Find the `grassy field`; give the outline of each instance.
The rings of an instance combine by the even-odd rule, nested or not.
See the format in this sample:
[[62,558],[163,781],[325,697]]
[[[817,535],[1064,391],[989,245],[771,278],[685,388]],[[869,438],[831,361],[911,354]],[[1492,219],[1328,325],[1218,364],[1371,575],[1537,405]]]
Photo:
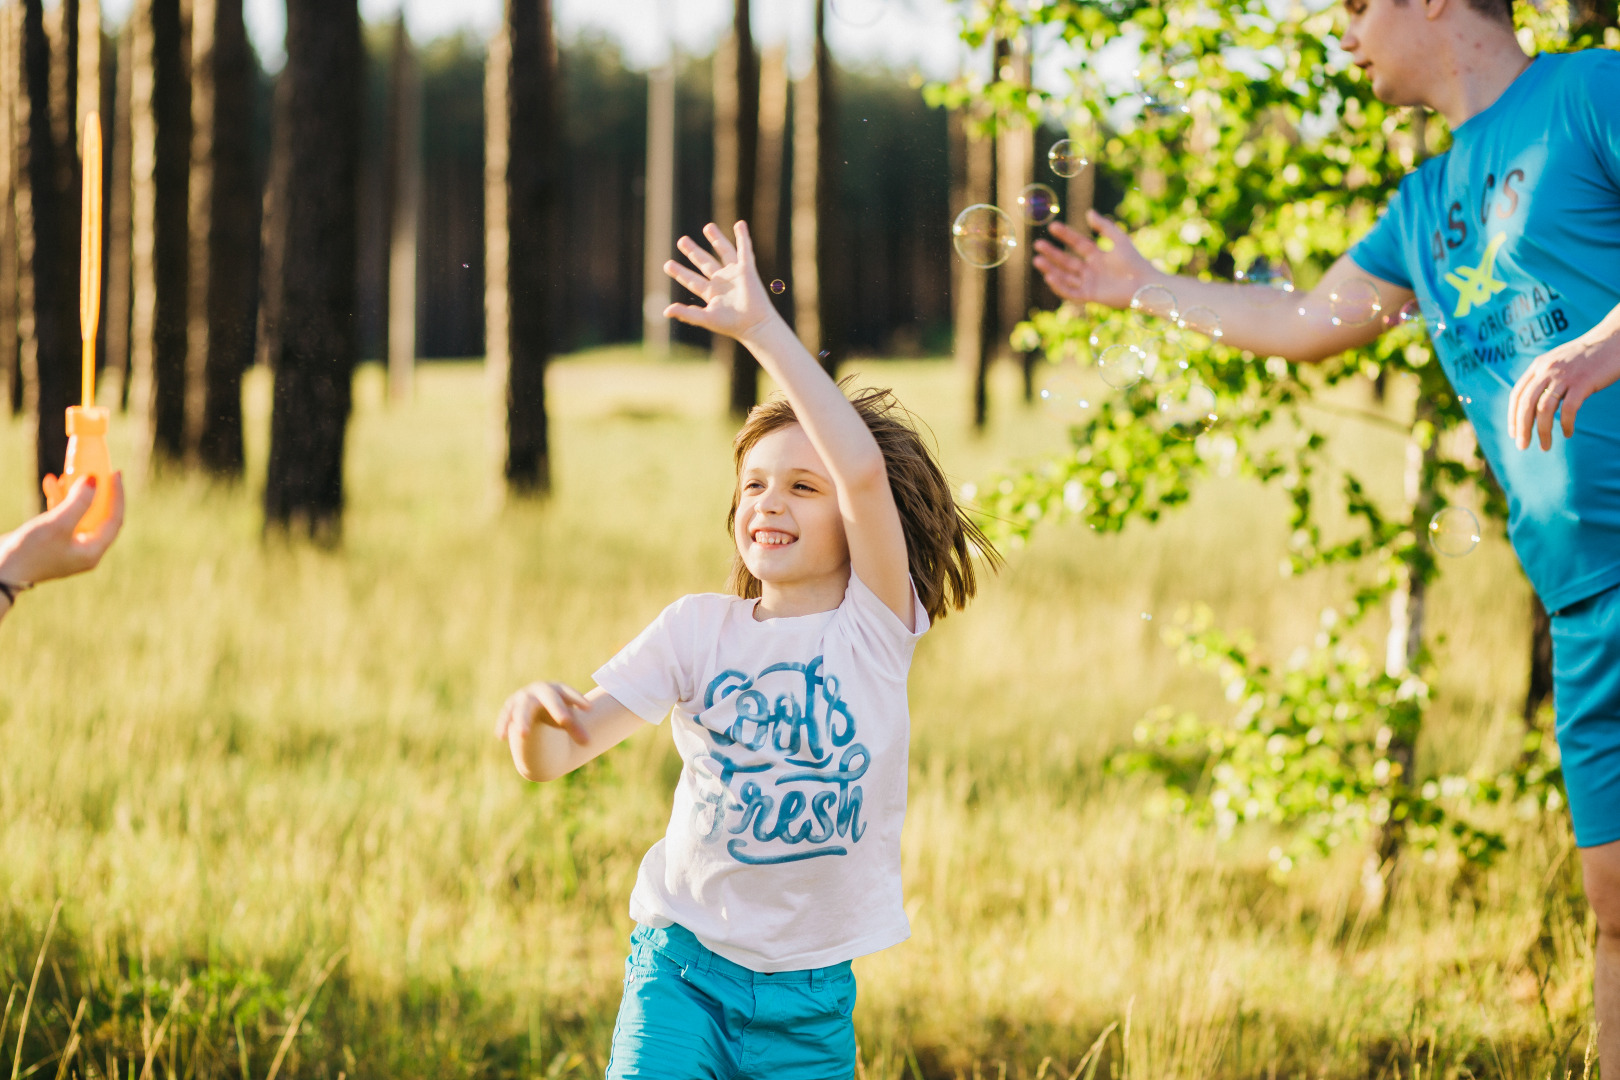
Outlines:
[[[386,408],[375,369],[361,372],[350,439],[350,507],[339,551],[262,540],[256,488],[131,476],[127,532],[97,574],[27,595],[0,633],[0,992],[13,994],[0,1029],[0,1056],[54,1076],[71,1032],[81,1037],[71,1071],[111,1077],[151,1075],[357,1077],[599,1075],[618,1000],[630,889],[641,854],[661,834],[678,765],[665,730],[648,731],[564,783],[525,785],[488,729],[505,694],[538,676],[589,685],[589,673],[679,593],[722,588],[729,552],[723,522],[732,479],[720,376],[705,363],[648,364],[626,351],[560,361],[551,373],[557,495],[545,506],[503,506],[490,479],[493,437],[478,366],[428,365],[413,405]],[[1249,832],[1226,844],[1151,814],[1151,788],[1101,769],[1147,709],[1163,701],[1225,709],[1212,683],[1179,667],[1157,635],[1184,603],[1205,602],[1280,658],[1309,638],[1338,581],[1279,577],[1286,518],[1276,493],[1222,479],[1167,521],[1112,537],[1056,526],[1018,553],[970,611],[947,620],[922,642],[911,678],[914,738],[904,871],[914,938],[857,964],[863,1077],[1068,1077],[1102,1033],[1101,1077],[1546,1077],[1580,1065],[1590,1011],[1590,933],[1565,821],[1504,819],[1511,851],[1491,872],[1468,876],[1443,862],[1415,865],[1385,911],[1363,908],[1358,851],[1268,877],[1269,836]],[[1440,703],[1420,752],[1426,768],[1461,768],[1512,753],[1523,686],[1527,591],[1503,541],[1494,539],[1449,569],[1430,606],[1441,662]],[[1058,443],[1058,425],[1013,403],[1011,374],[1001,373],[992,428],[972,437],[959,378],[947,364],[867,363],[863,381],[892,386],[932,428],[953,478],[982,484],[1007,462]],[[1333,420],[1336,452],[1398,488],[1402,448],[1395,434],[1357,421]],[[29,513],[31,455],[24,426],[0,417],[0,523]],[[268,382],[250,379],[251,476],[263,475]],[[42,937],[57,902],[62,908],[38,981],[24,1047],[14,1051]]]

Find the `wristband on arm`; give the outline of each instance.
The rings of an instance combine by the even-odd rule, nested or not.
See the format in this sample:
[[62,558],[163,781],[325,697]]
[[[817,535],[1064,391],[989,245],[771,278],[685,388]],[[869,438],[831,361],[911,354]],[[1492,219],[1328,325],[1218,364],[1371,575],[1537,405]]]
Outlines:
[[9,606],[15,606],[17,596],[23,592],[33,587],[33,583],[13,583],[0,580],[0,596],[4,596]]

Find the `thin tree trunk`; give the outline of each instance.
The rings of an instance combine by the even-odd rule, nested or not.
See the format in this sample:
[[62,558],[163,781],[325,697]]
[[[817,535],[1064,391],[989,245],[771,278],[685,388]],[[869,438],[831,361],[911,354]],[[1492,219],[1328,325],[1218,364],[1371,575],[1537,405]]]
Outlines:
[[200,413],[200,404],[188,405],[188,397],[196,399],[198,393],[190,384],[187,359],[190,241],[188,226],[191,131],[189,67],[181,0],[149,0],[151,91],[148,101],[153,126],[150,171],[136,191],[151,200],[151,322],[153,457],[155,465],[181,465],[186,459],[188,413]]
[[648,77],[648,118],[645,187],[643,302],[643,346],[652,357],[667,359],[670,353],[671,322],[663,313],[671,299],[671,282],[663,268],[664,261],[673,257],[675,189],[676,119],[676,52],[671,38],[669,56],[665,63],[650,71]]
[[[736,220],[752,221],[758,147],[758,89],[749,0],[734,0],[733,31],[716,53],[714,73],[715,145],[714,168],[714,222],[729,236]],[[728,404],[732,415],[740,419],[758,402],[758,367],[752,356],[729,337],[714,334],[711,348],[715,360],[725,366],[729,374]]]
[[[1032,181],[1034,146],[1034,130],[1026,124],[1004,126],[997,136],[997,194],[1000,206],[1013,217],[1017,246],[1012,248],[1007,259],[996,271],[1000,290],[999,327],[1003,337],[1020,322],[1028,318],[1031,266],[1027,244],[1036,231],[1018,211],[1017,198]],[[1030,77],[1030,60],[1025,41],[1021,38],[1008,44],[1008,57],[998,69],[998,75],[1009,68],[1010,82],[1027,87]],[[1035,351],[1017,355],[1022,374],[1025,402],[1033,401]],[[1011,350],[1005,339],[995,342],[995,351]]]
[[[987,422],[988,406],[988,375],[994,352],[996,315],[993,286],[995,270],[980,270],[964,264],[958,268],[958,289],[954,307],[954,339],[956,362],[967,378],[970,393],[972,422],[975,429],[982,430]],[[977,137],[968,126],[965,141],[965,183],[960,210],[968,205],[990,202],[993,198],[996,169],[994,140]],[[995,52],[998,65],[1005,44],[998,42]],[[971,124],[970,114],[963,112],[960,121],[965,127]]]
[[12,4],[0,8],[0,394],[4,395],[10,415],[18,415],[23,409],[21,370],[19,361],[18,292],[18,259],[15,199],[16,187],[16,165],[14,113],[21,83],[16,54],[17,10]]
[[358,346],[356,319],[358,190],[361,81],[364,60],[357,0],[288,0],[285,67],[276,123],[285,131],[286,173],[298,182],[285,184],[276,227],[282,231],[281,290],[283,311],[274,366],[270,456],[265,494],[266,528],[302,531],[318,541],[335,542],[342,533],[344,447]]
[[133,26],[127,24],[118,36],[116,44],[116,76],[110,127],[112,134],[107,154],[109,173],[105,227],[105,274],[106,301],[103,310],[107,380],[115,385],[120,410],[128,407],[131,383],[130,358],[131,266],[131,132],[130,111]]
[[830,60],[825,38],[826,0],[814,0],[815,43],[810,69],[794,88],[794,109],[791,244],[796,334],[811,352],[818,355],[829,374],[836,377],[837,359],[827,347],[823,321],[822,284],[825,169],[826,90]]
[[76,185],[69,191],[77,172],[73,150],[57,145],[51,117],[51,49],[45,30],[41,0],[25,0],[22,39],[23,67],[29,101],[26,144],[26,163],[31,201],[33,306],[37,347],[32,360],[37,405],[36,422],[37,471],[39,478],[61,471],[66,449],[65,409],[74,402],[78,385],[78,205]]
[[489,400],[496,404],[489,429],[500,436],[493,440],[494,456],[504,482],[505,471],[511,361],[510,247],[509,206],[507,178],[510,144],[509,78],[511,65],[510,31],[504,20],[487,50],[485,78],[485,164],[484,187],[485,225],[485,345]]
[[786,45],[782,44],[764,50],[760,69],[758,161],[752,229],[760,271],[766,281],[790,276],[779,254],[779,236],[781,224],[781,197],[789,89]]
[[10,7],[8,13],[12,91],[13,208],[16,243],[18,346],[16,391],[23,413],[36,428],[39,408],[38,329],[34,256],[36,237],[30,145],[36,107],[30,84],[26,58],[28,9],[24,2]]
[[193,128],[191,195],[190,301],[188,339],[188,447],[194,458],[209,475],[239,480],[245,467],[241,386],[244,371],[253,358],[259,284],[260,200],[253,158],[254,59],[245,32],[242,0],[192,0]]
[[1542,707],[1551,700],[1553,692],[1552,659],[1552,645],[1549,614],[1538,595],[1532,591],[1531,602],[1532,606],[1531,617],[1529,654],[1529,674],[1522,714],[1526,727],[1534,729]]
[[509,43],[507,189],[509,294],[525,301],[510,306],[510,361],[507,380],[507,449],[505,476],[510,492],[537,496],[550,491],[549,435],[545,391],[546,366],[553,336],[550,315],[551,273],[559,167],[555,159],[557,103],[556,56],[550,0],[509,0],[507,11]]
[[385,313],[383,352],[388,368],[389,399],[396,401],[408,400],[413,392],[416,351],[416,284],[418,228],[421,177],[421,87],[416,58],[401,14],[396,22],[389,95],[387,152],[389,159],[386,187],[388,195],[388,255],[384,286],[383,309]]

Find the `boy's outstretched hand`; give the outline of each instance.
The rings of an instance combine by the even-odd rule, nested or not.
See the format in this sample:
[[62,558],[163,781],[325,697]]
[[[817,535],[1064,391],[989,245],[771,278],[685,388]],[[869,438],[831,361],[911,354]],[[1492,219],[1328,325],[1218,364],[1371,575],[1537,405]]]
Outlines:
[[672,259],[663,266],[669,276],[703,300],[703,306],[674,303],[665,308],[664,315],[741,341],[779,317],[758,274],[747,222],[738,221],[735,225],[736,246],[727,240],[717,225],[710,223],[702,230],[714,249],[712,253],[685,235],[677,243],[678,249],[690,259],[697,272]]

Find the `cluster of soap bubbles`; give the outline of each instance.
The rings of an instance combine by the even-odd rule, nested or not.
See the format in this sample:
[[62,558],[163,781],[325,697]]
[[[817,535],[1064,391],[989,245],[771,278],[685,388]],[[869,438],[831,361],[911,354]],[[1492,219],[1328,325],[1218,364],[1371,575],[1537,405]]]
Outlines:
[[[992,204],[980,203],[969,206],[958,215],[952,225],[953,246],[964,262],[978,269],[989,269],[1001,265],[1019,245],[1019,226],[1013,215]],[[1062,211],[1061,199],[1057,191],[1046,183],[1036,182],[1024,187],[1015,199],[1015,213],[1024,225],[1032,227],[1045,226],[1056,220]],[[1064,139],[1054,144],[1048,154],[1048,162],[1054,174],[1065,179],[1077,176],[1090,161],[1076,140]]]

